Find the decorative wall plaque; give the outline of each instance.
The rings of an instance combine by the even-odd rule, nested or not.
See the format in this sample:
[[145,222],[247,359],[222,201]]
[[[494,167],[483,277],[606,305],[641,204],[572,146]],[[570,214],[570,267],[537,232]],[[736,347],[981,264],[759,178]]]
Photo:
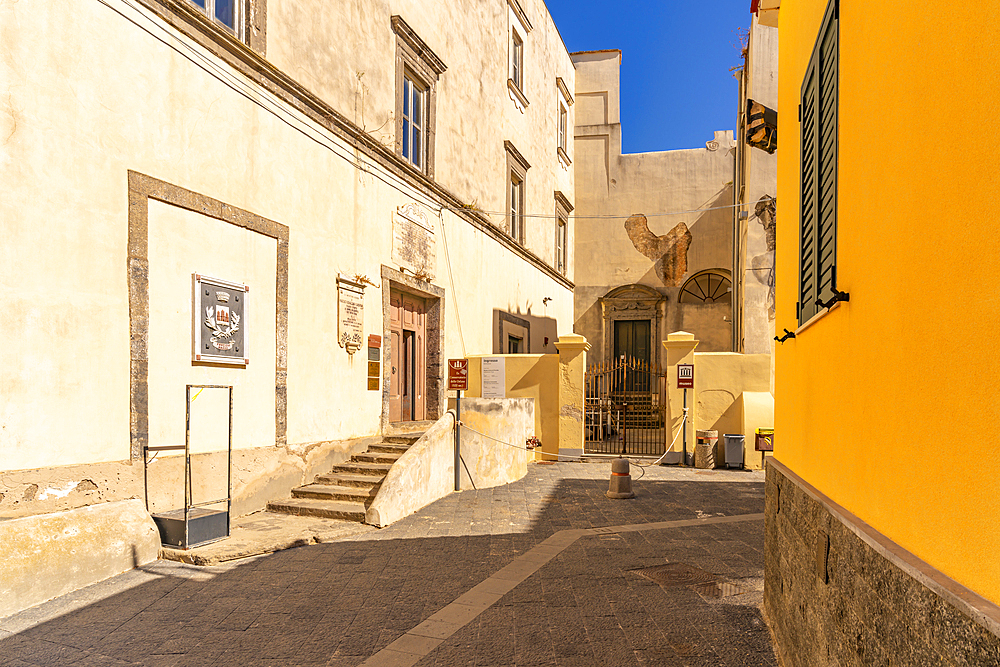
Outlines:
[[423,209],[415,203],[400,206],[393,214],[393,230],[392,261],[399,266],[426,280],[433,280],[436,261],[436,246],[433,222],[429,219]]
[[338,290],[338,307],[339,315],[338,342],[340,346],[345,348],[349,354],[353,355],[363,345],[363,307],[364,285],[341,276],[337,278]]
[[193,361],[246,366],[249,362],[247,327],[247,303],[249,286],[242,284],[193,273]]

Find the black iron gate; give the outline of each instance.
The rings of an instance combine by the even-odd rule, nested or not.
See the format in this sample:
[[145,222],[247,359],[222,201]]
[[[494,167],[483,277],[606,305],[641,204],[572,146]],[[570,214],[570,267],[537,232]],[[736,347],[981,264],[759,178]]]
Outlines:
[[658,371],[645,360],[623,356],[611,361],[591,366],[587,369],[585,379],[585,454],[621,454],[648,456],[659,456],[664,453],[668,440],[666,412],[666,374]]

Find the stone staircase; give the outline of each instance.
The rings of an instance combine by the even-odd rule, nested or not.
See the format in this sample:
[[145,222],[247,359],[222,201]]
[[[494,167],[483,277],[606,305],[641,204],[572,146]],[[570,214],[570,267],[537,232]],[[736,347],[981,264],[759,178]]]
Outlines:
[[374,499],[385,477],[394,463],[423,433],[385,436],[381,442],[370,446],[366,452],[353,455],[350,461],[334,466],[329,473],[316,476],[313,483],[293,488],[291,497],[283,500],[268,502],[268,510],[274,512],[364,522],[367,507]]

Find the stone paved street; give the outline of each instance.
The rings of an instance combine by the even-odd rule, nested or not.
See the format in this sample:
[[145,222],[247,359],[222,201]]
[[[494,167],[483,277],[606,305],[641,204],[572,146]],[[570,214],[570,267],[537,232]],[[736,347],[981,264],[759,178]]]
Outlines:
[[607,500],[609,463],[532,464],[525,479],[509,486],[451,495],[389,528],[213,567],[199,567],[161,561],[0,621],[0,665],[145,665],[163,667],[186,665],[323,665],[338,666],[407,664],[452,666],[561,665],[777,665],[762,616],[763,517],[723,518],[763,512],[763,476],[759,473],[651,468],[635,484],[636,500]]

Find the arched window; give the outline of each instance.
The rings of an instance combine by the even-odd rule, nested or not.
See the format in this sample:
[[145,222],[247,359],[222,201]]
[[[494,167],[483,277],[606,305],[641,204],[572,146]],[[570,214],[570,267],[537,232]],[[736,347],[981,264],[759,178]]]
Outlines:
[[732,286],[728,272],[723,269],[710,269],[697,273],[685,282],[679,294],[679,303],[700,304],[729,303]]

